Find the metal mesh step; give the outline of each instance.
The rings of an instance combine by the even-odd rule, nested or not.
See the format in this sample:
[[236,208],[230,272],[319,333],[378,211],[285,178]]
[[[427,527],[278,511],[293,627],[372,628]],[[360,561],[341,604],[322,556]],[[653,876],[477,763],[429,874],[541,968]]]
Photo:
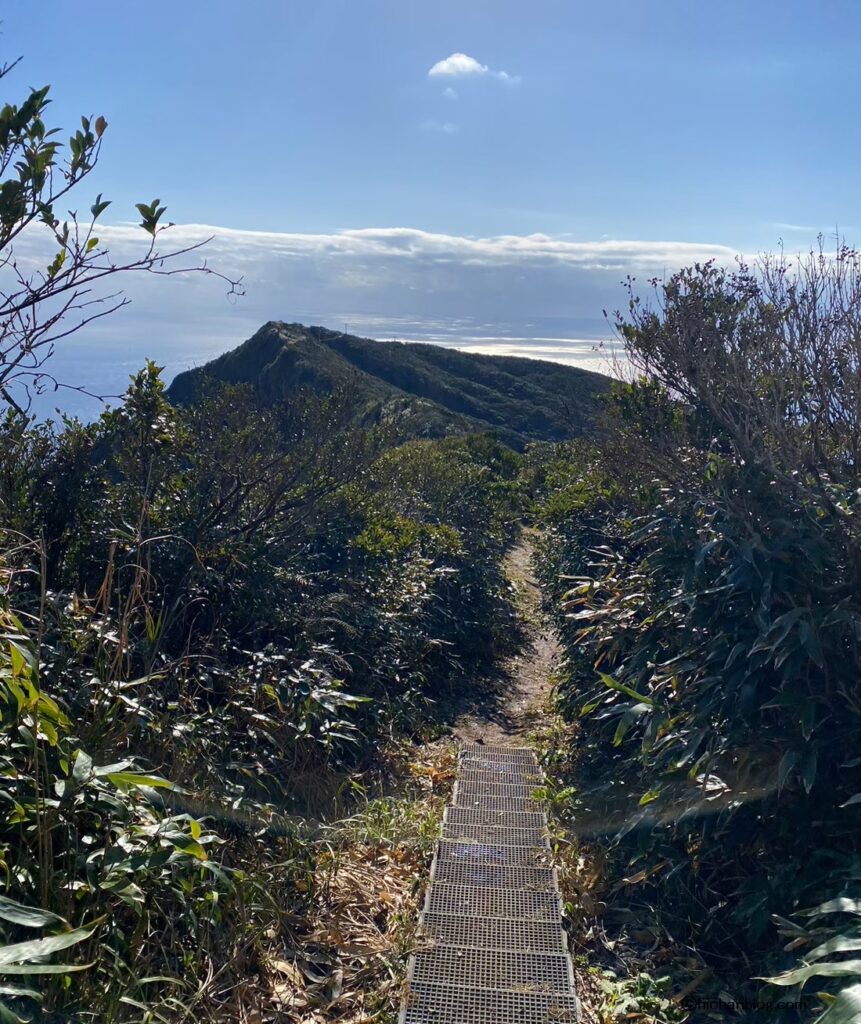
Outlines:
[[483,824],[461,824],[444,821],[441,838],[451,840],[464,840],[501,845],[526,846],[550,848],[545,828],[501,828]]
[[401,1009],[400,1024],[560,1024],[579,1020],[579,1004],[574,991],[574,974],[561,923],[562,903],[556,873],[552,866],[546,814],[535,795],[545,778],[531,749],[472,744],[461,749],[458,774],[431,869],[431,878],[420,919],[419,944],[410,961],[407,992]]
[[432,871],[432,881],[463,885],[484,886],[496,888],[512,888],[535,891],[554,891],[558,887],[554,869],[542,867],[527,867],[508,865],[492,865],[476,863],[450,862],[437,860]]
[[458,915],[477,918],[505,918],[539,922],[557,922],[561,921],[562,901],[558,892],[549,890],[498,888],[444,882],[438,879],[429,887],[425,900],[424,913]]
[[466,790],[462,791],[456,783],[453,798],[453,804],[457,807],[475,808],[479,807],[485,810],[517,812],[539,812],[543,805],[538,801],[517,796],[491,796]]
[[510,990],[492,991],[436,984],[413,983],[401,1014],[400,1024],[570,1024],[579,1020],[579,1002],[576,995],[541,993],[529,993]]
[[458,825],[485,826],[503,829],[536,828],[545,828],[547,824],[546,814],[542,811],[531,812],[519,810],[514,811],[496,810],[478,806],[470,807],[450,806],[445,809],[443,821],[447,824]]
[[459,767],[459,777],[463,778],[472,773],[481,772],[489,778],[496,778],[500,781],[534,782],[540,785],[544,779],[544,774],[538,766],[522,762],[497,761],[487,758],[469,757],[461,760]]
[[463,784],[526,786],[532,789],[538,788],[544,785],[543,777],[533,770],[526,772],[517,771],[503,774],[496,772],[491,772],[469,769],[463,769],[458,772],[458,780]]
[[522,799],[539,799],[533,795],[538,787],[536,784],[508,784],[467,777],[459,780],[456,785],[458,794],[468,794],[474,797],[502,797]]
[[461,748],[460,756],[478,756],[495,758],[502,760],[523,761],[535,764],[537,760],[532,749],[528,747],[513,747],[478,744],[464,744]]
[[573,992],[573,978],[569,958],[563,953],[546,954],[447,946],[438,946],[434,949],[416,951],[409,977],[409,981],[491,989],[511,989],[524,992]]
[[548,850],[538,847],[505,845],[490,843],[484,843],[467,840],[442,840],[437,845],[437,862],[456,863],[474,865],[506,865],[526,867],[540,867],[545,868],[550,866],[550,855]]
[[532,921],[516,919],[465,916],[461,914],[424,913],[421,920],[420,935],[427,940],[446,945],[532,952],[563,952],[566,948],[565,934],[558,921]]

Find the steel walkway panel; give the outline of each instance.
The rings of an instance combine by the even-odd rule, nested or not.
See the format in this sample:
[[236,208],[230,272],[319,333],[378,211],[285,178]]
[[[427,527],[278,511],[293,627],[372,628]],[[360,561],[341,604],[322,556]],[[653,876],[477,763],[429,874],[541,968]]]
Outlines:
[[546,831],[542,827],[510,828],[502,828],[484,824],[460,824],[444,821],[441,838],[445,840],[461,840],[501,845],[538,847],[549,850],[549,843]]
[[463,825],[484,825],[504,829],[535,828],[546,829],[546,815],[543,811],[526,812],[522,810],[511,811],[491,809],[480,805],[464,807],[449,806],[445,809],[443,821],[447,823]]
[[524,992],[573,992],[573,975],[569,958],[565,953],[541,953],[438,945],[432,949],[415,952],[409,978],[409,982],[442,984],[474,988],[509,989]]
[[425,913],[435,913],[456,914],[474,917],[506,918],[541,922],[561,920],[562,903],[560,893],[550,890],[522,890],[437,882],[428,888],[425,903]]
[[477,917],[455,914],[424,913],[421,918],[420,937],[436,944],[445,944],[450,946],[484,948],[550,953],[566,951],[565,935],[557,920],[558,908],[554,907],[553,919],[543,921],[490,917]]
[[575,994],[522,992],[514,990],[489,990],[433,984],[413,984],[406,994],[399,1024],[575,1024],[579,1019],[579,1001]]
[[562,901],[548,837],[547,817],[539,793],[545,777],[531,749],[472,744],[462,747],[451,803],[444,813],[442,835],[437,844],[419,927],[417,947],[410,960],[399,1024],[562,1024],[579,1020],[579,1003],[575,990],[575,978],[562,925]]

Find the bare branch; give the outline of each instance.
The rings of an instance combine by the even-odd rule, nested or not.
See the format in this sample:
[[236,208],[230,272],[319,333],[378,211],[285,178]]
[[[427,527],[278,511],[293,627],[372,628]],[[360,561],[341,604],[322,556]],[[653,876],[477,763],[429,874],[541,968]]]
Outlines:
[[[163,233],[172,226],[161,222],[165,209],[158,201],[137,204],[144,245],[137,257],[116,262],[96,234],[97,221],[109,205],[99,194],[90,209],[91,219],[81,222],[74,210],[64,222],[55,215],[56,204],[92,173],[98,162],[106,123],[103,118],[81,118],[81,128],[69,139],[66,162],[59,163],[62,146],[52,138],[57,130],[46,130],[41,117],[48,102],[48,87],[32,91],[20,107],[7,106],[0,122],[0,176],[12,174],[0,183],[0,271],[11,283],[0,290],[0,396],[16,408],[22,408],[12,397],[13,388],[41,388],[41,378],[60,386],[43,368],[58,344],[99,318],[117,311],[129,301],[119,289],[101,293],[100,286],[117,275],[140,273],[165,276],[194,273],[213,277],[227,284],[228,300],[245,294],[241,282],[211,268],[205,261],[190,264],[185,259],[201,250],[210,239],[163,252],[158,246]],[[41,228],[54,256],[47,255],[44,269],[26,270],[15,254],[15,245]],[[0,80],[16,65],[17,61],[0,67]]]

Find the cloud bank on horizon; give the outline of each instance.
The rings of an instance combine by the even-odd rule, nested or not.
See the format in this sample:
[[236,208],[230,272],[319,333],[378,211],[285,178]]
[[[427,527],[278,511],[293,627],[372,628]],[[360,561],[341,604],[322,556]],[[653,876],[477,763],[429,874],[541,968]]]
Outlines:
[[[183,247],[207,240],[208,252],[224,252],[240,259],[263,252],[274,257],[373,257],[447,264],[456,259],[465,264],[520,265],[558,263],[595,270],[620,269],[652,269],[711,259],[731,262],[739,253],[729,246],[702,242],[602,239],[594,241],[578,241],[569,237],[535,233],[527,235],[508,234],[480,237],[431,232],[411,227],[368,227],[324,233],[257,231],[201,224],[173,224],[162,238],[173,247]],[[132,224],[101,226],[99,236],[113,248],[132,245],[141,240],[141,228]]]
[[[133,303],[59,346],[51,368],[60,379],[108,396],[122,393],[130,375],[149,357],[166,366],[166,377],[238,345],[268,319],[313,323],[384,339],[429,341],[476,351],[547,358],[595,369],[605,366],[597,345],[613,335],[601,311],[618,309],[627,301],[622,282],[631,274],[649,291],[648,280],[693,262],[708,260],[730,263],[737,255],[730,247],[706,243],[612,239],[585,241],[543,234],[478,237],[431,232],[409,227],[369,227],[325,233],[254,231],[206,225],[176,224],[161,236],[163,252],[208,240],[202,253],[209,265],[232,277],[243,276],[247,296],[231,303],[222,299],[215,281],[199,276],[129,278],[122,283]],[[138,226],[102,225],[99,235],[117,261],[146,245]],[[19,257],[35,268],[44,266],[47,252],[43,239],[33,234],[19,248]],[[47,403],[92,416],[81,397],[60,393]]]

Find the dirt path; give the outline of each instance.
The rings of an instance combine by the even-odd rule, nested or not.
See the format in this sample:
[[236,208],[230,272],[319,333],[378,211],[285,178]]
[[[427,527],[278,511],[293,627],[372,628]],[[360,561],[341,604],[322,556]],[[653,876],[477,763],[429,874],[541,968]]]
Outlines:
[[530,531],[525,530],[505,559],[505,571],[516,590],[516,602],[525,636],[521,651],[505,663],[499,676],[487,681],[486,696],[455,721],[454,736],[458,740],[491,744],[521,744],[541,722],[546,713],[552,685],[552,674],[561,650],[555,634],[541,617],[540,592],[531,570],[532,535]]

